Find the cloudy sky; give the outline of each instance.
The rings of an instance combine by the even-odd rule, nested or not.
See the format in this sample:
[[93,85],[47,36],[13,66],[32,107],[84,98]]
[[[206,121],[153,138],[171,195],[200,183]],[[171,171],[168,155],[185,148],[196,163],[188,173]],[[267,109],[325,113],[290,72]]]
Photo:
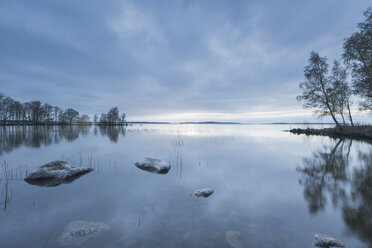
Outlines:
[[369,0],[324,0],[302,1],[281,0],[261,1],[215,0],[205,1],[183,0],[156,1],[148,0],[129,1],[67,0],[0,0],[0,91],[20,101],[38,100],[65,108],[71,107],[88,114],[107,112],[110,107],[117,106],[127,114],[128,120],[165,121],[206,121],[211,120],[253,122],[292,121],[314,120],[309,112],[303,110],[295,98],[300,92],[297,84],[303,80],[303,70],[312,49],[332,60],[341,56],[343,39],[356,31],[356,24],[364,19],[362,14],[371,4]]

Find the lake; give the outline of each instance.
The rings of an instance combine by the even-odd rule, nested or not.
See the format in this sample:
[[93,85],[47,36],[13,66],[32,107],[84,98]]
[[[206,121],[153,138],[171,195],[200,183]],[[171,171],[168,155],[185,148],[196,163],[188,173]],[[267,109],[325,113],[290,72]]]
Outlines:
[[[104,248],[127,247],[252,247],[259,248],[282,247],[310,247],[315,233],[321,233],[334,237],[350,247],[372,247],[372,145],[360,141],[340,140],[323,137],[296,135],[282,131],[302,125],[209,125],[177,124],[162,125],[148,124],[123,127],[71,126],[65,127],[8,127],[0,129],[0,156],[1,160],[0,181],[0,247],[100,247]],[[29,184],[23,180],[30,171],[53,160],[64,160],[75,166],[91,167],[95,170],[71,182],[51,187],[45,187]],[[85,239],[79,243],[64,244],[58,241],[68,224],[76,221],[92,221],[104,223],[108,228]],[[163,159],[173,166],[167,174],[156,174],[141,170],[133,164],[147,157]],[[207,198],[196,198],[194,190],[207,187],[214,188],[214,193]]]

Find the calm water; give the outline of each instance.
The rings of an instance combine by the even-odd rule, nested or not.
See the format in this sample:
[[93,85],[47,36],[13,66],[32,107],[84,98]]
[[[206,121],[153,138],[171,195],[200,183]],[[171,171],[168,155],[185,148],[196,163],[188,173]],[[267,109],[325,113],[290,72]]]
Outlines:
[[[0,182],[0,247],[61,247],[57,240],[68,223],[79,220],[104,222],[111,228],[82,243],[79,247],[231,247],[226,238],[226,231],[240,232],[240,237],[233,247],[253,247],[257,248],[282,247],[310,247],[315,233],[322,233],[335,237],[350,247],[372,247],[372,154],[371,145],[363,142],[316,137],[298,136],[282,131],[291,127],[283,125],[143,125],[124,128],[74,127],[61,128],[57,127],[9,127],[0,130],[0,157],[1,161]],[[27,172],[53,160],[65,160],[76,166],[91,166],[96,170],[72,182],[54,187],[41,187],[22,181]],[[134,162],[141,161],[146,157],[159,158],[170,162],[172,167],[168,174],[159,175],[140,170],[134,166]],[[192,194],[197,188],[212,187],[216,192],[208,198],[198,199]]]

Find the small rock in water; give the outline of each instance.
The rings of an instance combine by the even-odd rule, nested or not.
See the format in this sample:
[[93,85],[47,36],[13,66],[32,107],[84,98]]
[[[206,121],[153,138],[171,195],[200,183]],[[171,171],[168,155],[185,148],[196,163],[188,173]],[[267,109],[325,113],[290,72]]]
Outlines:
[[313,246],[316,247],[326,248],[337,247],[345,247],[345,245],[339,241],[334,238],[331,237],[323,234],[315,234],[314,237]]
[[210,188],[202,188],[204,189],[199,189],[194,192],[194,195],[198,197],[208,197],[215,192],[214,191],[214,190]]
[[162,160],[158,159],[149,158],[145,158],[145,162],[139,163],[141,162],[137,162],[136,161],[135,166],[141,169],[152,173],[161,174],[166,174],[170,170],[171,166],[170,164]]
[[38,168],[32,171],[28,174],[24,180],[29,183],[40,186],[45,186],[49,187],[52,186],[56,186],[62,183],[70,183],[78,178],[83,175],[93,171],[93,168],[81,167],[75,167],[71,165],[64,161],[53,161]]
[[237,231],[235,231],[229,230],[231,231],[226,231],[225,236],[227,242],[231,247],[236,248],[243,248],[243,243],[241,239],[241,233]]
[[89,239],[93,238],[97,236],[102,232],[110,229],[110,227],[106,224],[101,222],[89,221],[74,221],[69,224],[65,227],[64,231],[58,239],[58,243],[63,246],[77,245],[81,244]]

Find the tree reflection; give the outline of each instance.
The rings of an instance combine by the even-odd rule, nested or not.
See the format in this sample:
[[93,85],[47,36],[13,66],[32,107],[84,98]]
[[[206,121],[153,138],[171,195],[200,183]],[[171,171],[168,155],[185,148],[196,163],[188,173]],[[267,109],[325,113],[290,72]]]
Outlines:
[[101,125],[100,127],[99,125],[99,130],[102,136],[108,136],[110,140],[111,141],[115,143],[118,141],[118,138],[120,134],[123,136],[125,136],[126,130],[124,126],[110,125]]
[[350,155],[350,151],[352,144],[352,140],[340,140],[334,141],[334,145],[326,146],[314,152],[310,158],[303,158],[303,165],[296,170],[301,174],[300,184],[304,186],[304,197],[308,203],[310,213],[315,214],[324,209],[327,203],[327,195],[328,193],[334,206],[342,209],[344,220],[351,232],[355,233],[362,241],[372,245],[372,152],[368,151],[364,152],[360,151],[357,157],[357,166],[352,170],[348,169],[351,162]]
[[359,159],[362,164],[359,168],[354,169],[353,176],[351,183],[351,187],[350,200],[345,202],[343,209],[343,214],[346,224],[350,227],[352,231],[358,235],[360,239],[372,245],[372,152],[368,153],[359,153]]
[[[64,140],[69,142],[73,142],[81,136],[87,135],[91,129],[91,126],[76,125],[60,126],[44,125],[46,126],[5,126],[0,129],[0,157],[5,152],[10,152],[16,148],[23,146],[37,148],[43,146],[47,146],[52,144],[56,144]],[[108,136],[111,141],[117,142],[119,135],[125,136],[125,127],[121,126],[101,126],[99,128],[102,136]],[[97,126],[93,131],[97,132]]]

